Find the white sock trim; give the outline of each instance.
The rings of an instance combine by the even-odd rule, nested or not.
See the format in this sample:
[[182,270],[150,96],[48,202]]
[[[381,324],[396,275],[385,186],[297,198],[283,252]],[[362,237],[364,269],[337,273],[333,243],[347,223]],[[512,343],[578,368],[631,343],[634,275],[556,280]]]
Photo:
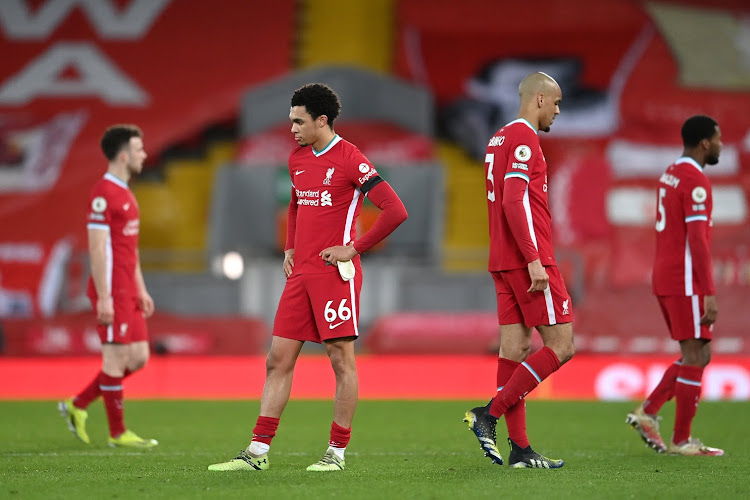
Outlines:
[[269,451],[271,445],[257,441],[252,441],[250,445],[247,447],[246,451],[252,455],[257,456],[265,454]]
[[340,460],[344,460],[344,456],[346,448],[337,448],[329,445],[328,450],[333,451],[333,452]]

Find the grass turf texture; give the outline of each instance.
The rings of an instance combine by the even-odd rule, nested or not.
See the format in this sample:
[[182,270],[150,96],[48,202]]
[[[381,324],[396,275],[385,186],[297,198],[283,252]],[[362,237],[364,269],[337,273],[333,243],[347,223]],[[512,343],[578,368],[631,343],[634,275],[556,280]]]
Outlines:
[[[91,405],[87,427],[93,444],[87,446],[76,440],[59,415],[54,402],[5,402],[0,403],[0,498],[219,498],[242,497],[269,498],[662,498],[747,498],[750,492],[745,475],[750,466],[749,403],[702,403],[692,432],[709,445],[727,449],[726,457],[679,457],[659,455],[644,447],[636,433],[623,422],[632,403],[564,402],[529,401],[528,426],[532,444],[539,452],[566,462],[561,470],[512,470],[484,459],[474,436],[462,421],[464,411],[480,402],[442,401],[361,401],[346,458],[347,470],[337,473],[309,473],[304,468],[321,457],[326,448],[332,412],[330,401],[291,401],[287,407],[271,451],[269,471],[222,473],[206,471],[207,465],[230,458],[247,445],[258,409],[258,401],[126,401],[126,423],[141,436],[158,438],[160,445],[151,451],[137,451],[107,448],[105,419],[101,401]],[[666,404],[661,432],[666,441],[671,435],[674,404]],[[505,460],[509,454],[503,421],[498,424],[499,447]]]

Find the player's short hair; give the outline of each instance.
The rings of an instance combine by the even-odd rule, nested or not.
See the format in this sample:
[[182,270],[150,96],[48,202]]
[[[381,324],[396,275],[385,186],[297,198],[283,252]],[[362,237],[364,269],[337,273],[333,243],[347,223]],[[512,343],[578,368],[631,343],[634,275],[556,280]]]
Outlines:
[[687,119],[682,126],[681,133],[684,147],[695,147],[704,139],[711,139],[716,132],[717,122],[713,119],[704,115],[696,115]]
[[113,161],[121,150],[129,145],[131,138],[136,137],[142,138],[143,136],[141,129],[135,125],[129,124],[121,124],[108,127],[101,138],[101,149],[105,156],[109,161]]
[[305,106],[307,112],[315,119],[322,115],[327,116],[329,126],[333,127],[334,120],[339,116],[341,109],[341,104],[339,96],[328,85],[320,83],[311,83],[303,86],[296,90],[291,99],[291,106]]

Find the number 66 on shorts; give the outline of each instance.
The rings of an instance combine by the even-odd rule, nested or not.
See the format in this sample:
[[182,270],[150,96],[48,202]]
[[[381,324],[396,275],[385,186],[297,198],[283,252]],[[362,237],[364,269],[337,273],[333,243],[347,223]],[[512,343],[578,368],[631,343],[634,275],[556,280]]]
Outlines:
[[357,272],[354,278],[344,282],[334,268],[333,272],[318,274],[293,275],[288,279],[280,300],[274,324],[273,335],[303,341],[320,342],[331,339],[358,336],[359,298],[362,282],[362,272]]

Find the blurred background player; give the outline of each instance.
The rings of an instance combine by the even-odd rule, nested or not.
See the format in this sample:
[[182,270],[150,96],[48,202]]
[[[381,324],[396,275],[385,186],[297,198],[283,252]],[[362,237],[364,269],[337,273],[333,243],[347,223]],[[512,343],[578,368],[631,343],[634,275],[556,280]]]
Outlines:
[[58,406],[73,433],[87,445],[90,441],[86,430],[87,408],[100,394],[103,399],[109,425],[109,445],[139,448],[151,448],[159,443],[153,439],[145,439],[126,429],[123,416],[123,379],[144,366],[149,359],[149,346],[145,319],[154,313],[154,303],[146,288],[141,269],[138,251],[139,219],[139,207],[128,183],[133,175],[140,173],[147,155],[144,149],[141,130],[133,125],[115,125],[106,130],[101,141],[101,148],[109,163],[106,175],[95,184],[90,194],[87,225],[91,272],[87,293],[96,313],[97,329],[102,345],[102,369],[76,397],[59,402]]
[[[358,336],[359,296],[362,283],[362,273],[359,256],[387,236],[407,218],[407,212],[399,197],[359,150],[334,132],[333,125],[341,110],[340,98],[330,87],[322,84],[308,84],[295,91],[291,100],[290,118],[295,139],[299,145],[290,155],[288,164],[292,187],[283,270],[287,278],[274,321],[272,344],[267,359],[267,372],[258,416],[250,445],[233,460],[209,466],[214,471],[245,470],[265,470],[269,466],[267,453],[290,395],[295,362],[305,341],[323,343],[336,377],[336,389],[329,445],[322,459],[308,467],[307,471],[336,471],[345,469],[344,453],[351,434],[351,426],[358,398],[358,382],[354,352],[354,341]],[[356,240],[356,222],[365,196],[382,211],[371,229]]]
[[[698,439],[691,437],[691,423],[696,413],[701,391],[703,371],[710,361],[712,332],[718,313],[710,254],[712,202],[711,184],[704,171],[705,165],[717,165],[722,145],[720,128],[713,118],[697,115],[686,120],[681,131],[684,148],[682,156],[661,176],[657,193],[656,236],[656,252],[652,277],[653,291],[657,298],[672,338],[680,343],[681,357],[667,369],[658,385],[643,403],[627,416],[626,422],[638,431],[644,441],[656,451],[684,455],[722,456],[723,450],[706,446]],[[660,435],[657,415],[663,404],[674,396],[676,401],[675,426],[672,440],[667,448]]]
[[[481,447],[494,463],[503,464],[496,442],[496,421],[505,414],[510,446],[509,466],[515,468],[558,468],[563,466],[563,460],[548,459],[532,450],[526,432],[525,396],[574,355],[571,300],[556,264],[551,238],[551,216],[547,201],[547,165],[539,143],[538,130],[548,132],[559,111],[562,94],[558,83],[546,73],[536,72],[526,76],[519,85],[520,107],[518,118],[497,131],[488,143],[485,159],[490,239],[489,269],[495,282],[501,338],[497,372],[497,394],[488,405],[468,411],[464,419],[478,438]],[[536,328],[543,340],[544,347],[529,357],[532,328]]]

